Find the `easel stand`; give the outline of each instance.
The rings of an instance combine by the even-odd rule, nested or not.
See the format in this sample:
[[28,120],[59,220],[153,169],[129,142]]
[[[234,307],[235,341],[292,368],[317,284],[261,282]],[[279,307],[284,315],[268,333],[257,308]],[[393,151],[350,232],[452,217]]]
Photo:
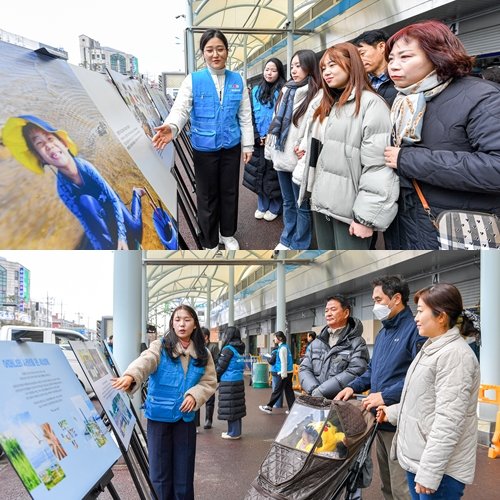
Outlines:
[[120,497],[110,480],[114,477],[112,470],[110,468],[102,477],[98,482],[91,490],[82,500],[94,500],[107,488],[113,500],[120,500]]
[[[140,480],[139,474],[142,473],[142,477],[146,482],[151,494],[150,498],[156,500],[157,496],[149,475],[149,463],[147,451],[147,437],[140,420],[140,416],[135,409],[134,405],[130,404],[130,409],[136,420],[136,425],[132,433],[129,446],[132,452],[133,458],[129,451],[125,449],[119,438],[116,439],[119,445],[122,454],[141,499],[147,500],[143,492],[143,485]],[[106,356],[112,371],[117,378],[120,374],[115,364],[111,362],[110,358]],[[138,465],[140,472],[136,469]],[[142,435],[142,442],[139,433]],[[107,350],[107,346],[103,347]]]

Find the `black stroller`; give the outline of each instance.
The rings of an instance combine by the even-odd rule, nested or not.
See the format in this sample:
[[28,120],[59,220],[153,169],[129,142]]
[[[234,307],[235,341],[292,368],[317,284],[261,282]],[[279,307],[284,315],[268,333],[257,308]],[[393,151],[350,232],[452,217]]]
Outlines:
[[373,414],[363,409],[360,401],[331,401],[321,398],[300,395],[296,400],[289,415],[285,421],[246,496],[246,500],[278,499],[310,500],[329,500],[349,498],[358,486],[367,487],[366,478],[361,477],[377,428]]

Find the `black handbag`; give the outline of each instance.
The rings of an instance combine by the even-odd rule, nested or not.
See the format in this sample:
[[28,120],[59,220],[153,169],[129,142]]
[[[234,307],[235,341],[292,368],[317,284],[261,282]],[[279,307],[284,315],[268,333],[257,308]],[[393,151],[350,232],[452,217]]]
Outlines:
[[500,249],[500,218],[493,214],[486,213],[455,210],[448,210],[442,211],[436,218],[432,215],[430,206],[428,204],[418,183],[413,178],[412,182],[423,207],[431,222],[438,232],[438,241],[440,250],[453,250],[458,249],[463,250]]

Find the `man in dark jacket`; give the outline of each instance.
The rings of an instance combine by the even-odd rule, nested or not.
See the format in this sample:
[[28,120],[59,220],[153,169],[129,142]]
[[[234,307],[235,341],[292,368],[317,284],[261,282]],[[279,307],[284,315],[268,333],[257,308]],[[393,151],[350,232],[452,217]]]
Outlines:
[[371,30],[363,33],[354,39],[352,43],[357,46],[367,74],[372,87],[387,103],[391,107],[396,96],[397,92],[392,81],[388,76],[387,63],[385,56],[385,46],[389,36],[382,30]]
[[327,299],[325,314],[327,325],[313,342],[309,345],[299,369],[299,378],[302,389],[307,393],[314,396],[321,396],[331,399],[350,382],[366,371],[369,360],[369,353],[362,335],[363,327],[359,320],[350,316],[351,310],[350,303],[342,295],[336,295]]
[[[399,402],[407,370],[425,339],[419,336],[412,312],[407,304],[410,295],[408,284],[396,275],[377,279],[372,282],[373,290],[372,296],[374,303],[373,313],[376,318],[382,321],[383,326],[376,338],[372,358],[366,372],[349,383],[347,387],[338,394],[335,399],[347,400],[355,394],[371,389],[371,393],[363,400],[365,408],[374,410],[380,405],[391,405]],[[406,500],[410,498],[405,472],[397,461],[390,458],[390,449],[396,428],[390,424],[384,423],[377,434],[377,456],[382,484],[382,492],[385,499]]]

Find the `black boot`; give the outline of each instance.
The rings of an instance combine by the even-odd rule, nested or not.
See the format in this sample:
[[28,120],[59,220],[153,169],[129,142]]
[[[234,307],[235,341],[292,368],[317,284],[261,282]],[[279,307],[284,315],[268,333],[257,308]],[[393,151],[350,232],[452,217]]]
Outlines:
[[204,429],[211,429],[212,427],[212,422],[214,410],[214,406],[206,406],[206,418],[204,426]]

